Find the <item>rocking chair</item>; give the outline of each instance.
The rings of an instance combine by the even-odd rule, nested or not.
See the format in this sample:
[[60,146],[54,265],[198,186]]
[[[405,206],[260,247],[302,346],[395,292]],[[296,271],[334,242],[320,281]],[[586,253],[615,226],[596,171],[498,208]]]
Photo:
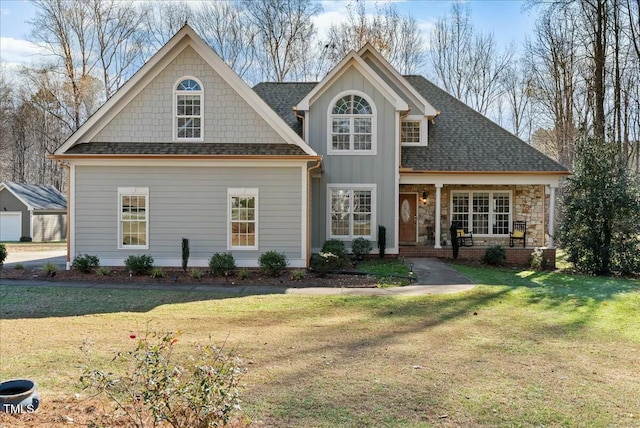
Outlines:
[[526,245],[526,238],[527,232],[526,221],[514,221],[512,229],[509,233],[509,243],[510,247],[514,247],[516,241],[521,241],[524,249]]

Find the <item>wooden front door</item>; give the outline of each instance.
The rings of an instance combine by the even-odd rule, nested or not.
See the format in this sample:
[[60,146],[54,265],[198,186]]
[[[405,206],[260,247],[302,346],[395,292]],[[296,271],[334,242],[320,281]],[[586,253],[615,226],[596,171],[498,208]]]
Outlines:
[[417,229],[417,193],[400,193],[399,208],[399,241],[404,244],[411,243],[416,243]]

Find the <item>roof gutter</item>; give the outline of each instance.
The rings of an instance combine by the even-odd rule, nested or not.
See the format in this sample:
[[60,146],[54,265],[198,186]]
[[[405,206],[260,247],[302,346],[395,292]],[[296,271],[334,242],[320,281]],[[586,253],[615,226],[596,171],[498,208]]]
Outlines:
[[305,136],[305,124],[306,118],[305,120],[305,115],[300,115],[298,112],[297,106],[293,106],[292,108],[296,117],[296,118],[301,119],[302,123],[302,139],[306,141]]

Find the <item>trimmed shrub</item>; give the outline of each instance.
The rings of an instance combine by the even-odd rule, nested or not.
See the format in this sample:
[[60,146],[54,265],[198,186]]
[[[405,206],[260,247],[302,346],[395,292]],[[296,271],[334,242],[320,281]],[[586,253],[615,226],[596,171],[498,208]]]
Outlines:
[[94,269],[98,268],[100,264],[99,263],[99,259],[97,256],[86,254],[80,255],[75,258],[72,263],[72,268],[82,273],[90,273]]
[[235,259],[231,253],[214,253],[210,259],[209,264],[210,269],[213,274],[216,275],[226,276],[231,274],[236,268]]
[[279,275],[287,268],[288,264],[288,260],[285,254],[274,251],[267,251],[259,256],[259,265],[262,271],[267,275],[275,277]]
[[349,258],[345,247],[344,242],[336,239],[332,239],[325,241],[321,253],[331,253],[339,259],[339,266],[335,269],[341,269],[349,264]]
[[146,275],[150,274],[153,268],[154,260],[151,255],[144,254],[142,255],[131,255],[124,260],[125,265],[129,271],[135,275]]
[[352,252],[357,260],[363,260],[364,256],[368,255],[372,250],[372,245],[370,240],[360,237],[353,240],[352,245]]
[[385,257],[386,245],[386,227],[382,225],[378,225],[378,241],[379,255],[380,259]]
[[20,237],[20,242],[32,242],[32,238],[29,236],[24,236]]
[[19,263],[17,263],[14,267],[15,270],[24,270],[25,268],[23,264]]
[[4,244],[0,244],[0,267],[2,267],[7,257],[8,253],[5,245]]
[[496,245],[488,248],[482,258],[482,262],[489,265],[498,266],[502,265],[506,260],[506,252],[504,248],[500,245]]
[[328,252],[320,252],[322,253],[312,255],[310,263],[310,267],[321,277],[325,277],[329,273],[339,270],[343,267],[343,263],[341,259],[336,255],[332,253]]
[[188,261],[190,254],[189,240],[185,238],[182,238],[182,268],[184,272],[186,272],[188,263]]

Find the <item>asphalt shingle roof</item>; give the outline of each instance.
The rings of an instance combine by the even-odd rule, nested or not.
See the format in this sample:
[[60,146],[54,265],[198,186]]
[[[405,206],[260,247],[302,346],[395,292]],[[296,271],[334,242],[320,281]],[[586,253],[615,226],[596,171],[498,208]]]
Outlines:
[[157,143],[101,142],[93,142],[85,144],[77,144],[69,149],[65,154],[125,154],[178,155],[258,155],[291,156],[306,155],[306,153],[297,145],[283,143],[279,144],[241,143]]
[[37,184],[30,184],[10,182],[1,182],[5,187],[10,190],[34,209],[39,210],[66,210],[67,206],[66,199],[64,195],[52,186],[41,185]]
[[293,107],[300,101],[316,86],[317,82],[265,82],[257,84],[253,89],[298,135],[302,135],[302,123],[296,116]]
[[[454,171],[477,172],[567,172],[566,168],[460,101],[435,85],[422,76],[405,76],[409,83],[431,104],[441,112],[429,126],[428,146],[403,146],[401,166],[419,171],[436,171],[449,172]],[[300,122],[291,109],[312,90],[316,83],[292,83],[261,83],[253,88],[263,100],[276,111],[285,122],[300,135],[302,131]]]

